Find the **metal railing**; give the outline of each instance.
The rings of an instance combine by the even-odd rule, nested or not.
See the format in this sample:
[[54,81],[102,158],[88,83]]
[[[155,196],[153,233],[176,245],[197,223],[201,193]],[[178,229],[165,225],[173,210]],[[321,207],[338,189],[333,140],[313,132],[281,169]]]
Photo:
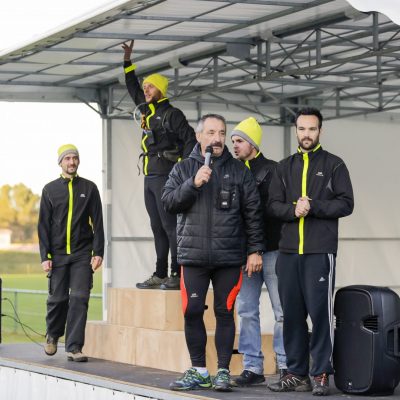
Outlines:
[[[13,304],[15,309],[15,313],[19,316],[18,305],[18,299],[19,295],[23,294],[40,295],[48,295],[48,291],[46,290],[32,290],[26,289],[6,288],[2,288],[2,292],[5,293],[12,293],[14,294],[13,299]],[[91,293],[89,298],[102,299],[102,294],[92,293]],[[17,332],[17,329],[19,324],[17,320],[15,318],[14,322],[13,333]]]

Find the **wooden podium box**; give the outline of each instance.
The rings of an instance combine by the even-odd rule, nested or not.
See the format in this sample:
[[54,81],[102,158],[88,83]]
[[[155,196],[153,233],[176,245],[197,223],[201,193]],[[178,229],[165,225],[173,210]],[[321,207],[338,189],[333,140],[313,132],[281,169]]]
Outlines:
[[[145,290],[126,288],[110,288],[108,292],[108,321],[91,321],[87,322],[85,345],[83,350],[88,356],[97,358],[178,372],[183,372],[191,365],[184,334],[184,322],[179,291]],[[207,366],[211,374],[215,374],[217,365],[217,358],[214,341],[215,335],[215,319],[213,309],[213,293],[211,289],[207,296],[204,318],[208,337],[206,351],[206,358]],[[275,374],[275,357],[272,347],[272,335],[262,335],[262,347],[265,358],[264,363],[264,374]],[[242,371],[242,355],[234,354],[230,365],[231,375],[239,375]],[[238,335],[235,337],[235,348],[237,348]]]

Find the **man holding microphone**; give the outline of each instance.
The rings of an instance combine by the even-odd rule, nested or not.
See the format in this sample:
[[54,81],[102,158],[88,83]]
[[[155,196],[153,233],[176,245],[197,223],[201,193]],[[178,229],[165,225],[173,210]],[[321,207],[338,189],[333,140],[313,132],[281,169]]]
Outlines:
[[[264,247],[261,222],[260,199],[254,180],[249,170],[239,161],[234,159],[225,146],[226,132],[226,121],[221,115],[209,114],[201,118],[196,129],[197,144],[188,158],[175,165],[170,174],[162,195],[162,201],[167,211],[177,214],[178,262],[182,265],[181,280],[182,305],[185,319],[185,334],[192,365],[180,378],[170,384],[170,389],[179,391],[208,388],[212,386],[219,391],[231,391],[229,368],[235,335],[234,312],[234,304],[242,282],[241,265],[246,265],[245,270],[248,275],[261,270]],[[203,319],[206,295],[211,280],[214,292],[214,310],[217,322],[215,338],[218,360],[218,371],[213,383],[207,370],[205,352],[207,337]]]

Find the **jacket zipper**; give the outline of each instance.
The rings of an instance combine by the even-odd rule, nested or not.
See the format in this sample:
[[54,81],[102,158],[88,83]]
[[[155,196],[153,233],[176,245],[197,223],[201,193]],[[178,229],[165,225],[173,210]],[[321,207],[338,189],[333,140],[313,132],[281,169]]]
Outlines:
[[209,261],[208,262],[210,267],[212,265],[211,244],[211,234],[212,228],[211,224],[212,220],[212,214],[213,194],[213,190],[212,177],[208,183],[209,187],[209,190],[211,190],[211,196],[208,196],[208,225],[207,223],[208,229],[208,238],[207,236],[208,244],[208,249],[209,249],[208,253],[208,257]]
[[71,254],[71,227],[72,223],[73,207],[73,179],[75,178],[71,178],[68,184],[69,198],[69,203],[67,221],[66,243],[66,252],[67,254]]
[[[307,175],[309,164],[309,158],[308,153],[303,153],[303,159],[304,165],[303,163],[302,182],[302,197],[308,196],[307,195]],[[304,217],[300,217],[299,224],[299,254],[304,254]]]

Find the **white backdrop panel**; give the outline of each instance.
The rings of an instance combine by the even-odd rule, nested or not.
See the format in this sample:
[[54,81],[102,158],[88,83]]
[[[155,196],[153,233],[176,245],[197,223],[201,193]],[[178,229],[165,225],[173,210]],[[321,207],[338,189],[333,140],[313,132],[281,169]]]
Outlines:
[[[140,146],[141,134],[140,130],[133,121],[123,120],[112,120],[112,127],[112,208],[112,238],[125,238],[152,237],[149,219],[144,205],[143,192],[143,175],[138,175],[137,165],[140,152]],[[129,240],[123,242],[112,240],[112,287],[119,287],[133,286],[135,282],[145,279],[154,271],[155,257],[154,242],[149,242]],[[282,128],[278,127],[263,127],[264,137],[261,146],[267,157],[278,160],[283,157]],[[193,111],[188,111],[188,117],[194,117]],[[222,114],[227,118],[233,117],[226,112]],[[232,130],[234,126],[228,125],[228,132]],[[230,148],[230,137],[227,137],[227,143]],[[243,119],[247,117],[247,114],[243,114]]]
[[135,236],[144,237],[150,237],[152,234],[146,211],[144,206],[143,183],[143,173],[139,177],[137,166],[140,150],[141,132],[134,122],[123,120],[113,120],[112,125],[112,204],[113,211],[112,222],[112,237],[131,237]]

